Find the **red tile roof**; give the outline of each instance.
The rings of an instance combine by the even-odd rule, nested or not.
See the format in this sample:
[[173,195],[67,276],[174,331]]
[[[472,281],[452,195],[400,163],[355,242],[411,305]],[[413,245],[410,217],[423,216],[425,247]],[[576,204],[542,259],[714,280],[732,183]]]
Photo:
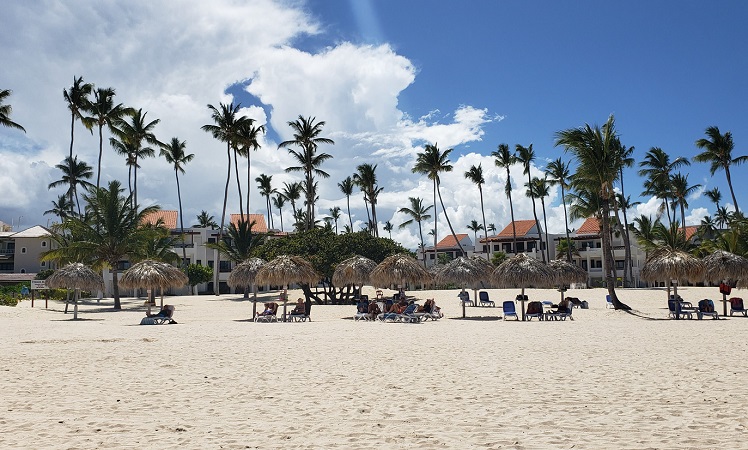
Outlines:
[[[527,235],[530,231],[536,225],[534,220],[519,220],[513,222],[516,229],[516,236],[523,236]],[[502,237],[513,237],[513,229],[511,221],[497,236]]]
[[[450,234],[437,243],[437,249],[452,248],[458,248],[458,244],[453,235]],[[467,237],[468,237],[468,234],[457,234],[457,241],[461,241]]]
[[161,219],[164,226],[168,229],[174,229],[178,228],[177,223],[178,215],[178,211],[166,210],[161,210],[146,215],[143,219],[143,224],[150,224],[154,225]]
[[698,226],[686,226],[685,229],[685,234],[686,240],[690,240],[695,234],[698,229]]
[[[255,224],[252,228],[252,232],[264,233],[268,233],[268,228],[263,214],[245,214],[245,219],[251,223],[254,220]],[[232,223],[236,226],[241,218],[241,214],[230,214],[230,223]]]
[[578,230],[576,231],[577,235],[593,235],[600,234],[600,221],[596,218],[587,218],[584,223],[580,226]]

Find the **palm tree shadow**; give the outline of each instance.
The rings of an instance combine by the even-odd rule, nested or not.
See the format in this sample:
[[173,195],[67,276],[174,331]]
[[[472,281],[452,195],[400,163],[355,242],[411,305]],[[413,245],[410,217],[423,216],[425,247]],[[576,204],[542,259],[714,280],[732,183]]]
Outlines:
[[469,321],[476,321],[485,322],[498,321],[503,320],[503,317],[497,316],[475,316],[471,317],[449,317],[448,320]]

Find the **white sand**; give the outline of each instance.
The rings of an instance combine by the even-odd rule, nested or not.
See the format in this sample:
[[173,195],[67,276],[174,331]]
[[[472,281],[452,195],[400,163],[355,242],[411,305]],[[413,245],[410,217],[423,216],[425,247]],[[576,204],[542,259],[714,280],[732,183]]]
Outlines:
[[[666,293],[658,290],[619,290],[619,295],[643,317],[606,309],[603,289],[568,291],[567,295],[590,301],[590,310],[574,310],[575,321],[521,323],[496,321],[500,308],[468,308],[469,320],[462,320],[455,291],[409,292],[422,299],[434,296],[448,317],[436,322],[410,324],[353,322],[354,306],[313,306],[311,323],[250,323],[251,304],[234,295],[166,298],[176,309],[177,326],[138,326],[145,310],[140,299],[125,299],[123,312],[112,312],[110,300],[87,300],[76,323],[61,312],[64,304],[37,302],[33,310],[27,300],[16,308],[0,307],[0,408],[0,448],[59,449],[140,448],[237,449],[244,448],[366,449],[375,448],[435,448],[716,449],[748,448],[747,318],[735,317],[724,320],[666,320]],[[685,299],[720,298],[716,288],[683,288],[678,291]],[[531,300],[559,299],[556,291],[527,290]],[[488,290],[493,301],[513,299],[518,290]]]

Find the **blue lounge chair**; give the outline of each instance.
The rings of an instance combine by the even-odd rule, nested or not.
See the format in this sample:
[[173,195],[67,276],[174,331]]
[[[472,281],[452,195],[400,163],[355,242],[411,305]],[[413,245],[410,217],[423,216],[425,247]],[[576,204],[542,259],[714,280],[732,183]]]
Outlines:
[[712,300],[708,299],[703,299],[698,302],[698,306],[697,317],[700,321],[704,316],[710,316],[714,319],[718,319],[718,314],[715,310],[714,304]]
[[507,318],[511,316],[515,317],[516,320],[519,321],[519,317],[517,314],[514,302],[512,301],[504,301],[502,305],[502,307],[504,315],[503,319],[507,321]]
[[464,304],[464,306],[474,306],[474,302],[470,299],[470,294],[466,291],[462,291],[457,295],[460,300],[462,304],[460,305]]
[[748,316],[748,312],[745,308],[743,303],[743,299],[739,297],[733,297],[729,299],[729,301],[731,306],[730,311],[730,317],[735,313],[739,313],[745,315],[743,316]]
[[693,318],[693,314],[697,311],[687,302],[681,302],[677,300],[673,299],[668,299],[668,307],[669,311],[668,316],[674,318],[679,317],[691,319]]
[[614,305],[611,298],[609,294],[607,294],[606,297],[606,308],[614,308]]
[[490,300],[488,292],[484,291],[480,291],[479,294],[479,306],[486,306],[495,307],[495,302]]

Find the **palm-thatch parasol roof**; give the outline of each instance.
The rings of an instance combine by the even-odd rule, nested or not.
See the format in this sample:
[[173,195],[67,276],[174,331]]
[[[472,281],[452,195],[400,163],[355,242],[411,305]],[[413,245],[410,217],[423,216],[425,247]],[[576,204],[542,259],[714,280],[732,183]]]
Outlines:
[[[103,290],[104,286],[102,277],[86,266],[81,263],[71,263],[57,270],[46,279],[46,285],[52,288],[65,288],[74,289],[74,320],[77,319],[79,290],[83,290],[91,291],[98,290]],[[65,311],[67,314],[67,304]]]
[[363,256],[356,255],[339,263],[336,267],[332,277],[332,283],[337,286],[350,285],[363,285],[368,284],[371,271],[378,265],[372,260]]
[[258,272],[255,279],[257,284],[286,285],[294,283],[305,283],[314,284],[318,282],[322,277],[314,268],[310,262],[303,258],[298,256],[281,255],[263,265]]
[[556,280],[556,275],[553,269],[547,264],[539,260],[530,257],[523,253],[519,253],[513,257],[507,259],[494,270],[492,275],[495,283],[500,287],[505,288],[523,288],[532,287],[543,288],[553,286]]
[[556,278],[555,285],[565,285],[573,283],[581,283],[587,281],[587,272],[579,266],[560,259],[549,261],[548,265],[556,273]]
[[479,285],[481,281],[488,281],[491,275],[493,269],[479,263],[472,259],[465,257],[459,257],[452,260],[438,271],[434,277],[436,283],[441,284],[455,283],[464,286],[474,286]]
[[672,280],[696,282],[703,281],[705,267],[701,260],[690,254],[679,250],[665,250],[653,254],[645,263],[641,270],[640,274],[643,280],[650,282]]
[[232,288],[246,288],[256,285],[256,278],[259,271],[266,262],[260,258],[250,258],[239,263],[230,273],[226,284]]
[[409,255],[405,254],[396,254],[386,258],[374,268],[370,274],[370,279],[373,284],[378,287],[386,287],[393,284],[412,283],[423,283],[431,281],[432,276],[416,259]]
[[103,278],[88,267],[81,263],[72,263],[53,271],[55,272],[46,279],[46,285],[52,288],[62,288],[77,289],[89,291],[102,290],[104,287]]
[[705,270],[705,277],[707,281],[718,282],[725,280],[743,280],[748,279],[748,258],[743,257],[723,250],[718,250],[703,258],[703,262]]
[[189,281],[188,277],[179,269],[169,264],[153,260],[144,260],[133,265],[124,272],[119,282],[124,288],[143,288],[155,290],[157,288],[166,289],[172,287],[181,287],[186,285]]

